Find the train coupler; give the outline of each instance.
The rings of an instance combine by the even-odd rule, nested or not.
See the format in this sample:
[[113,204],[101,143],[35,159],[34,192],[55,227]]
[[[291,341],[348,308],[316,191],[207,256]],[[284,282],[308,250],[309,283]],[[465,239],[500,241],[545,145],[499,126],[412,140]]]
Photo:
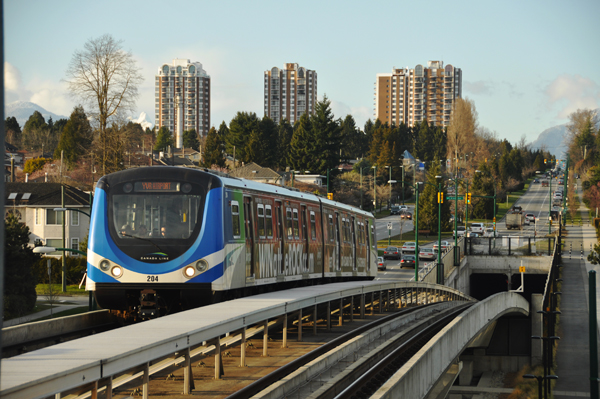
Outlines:
[[140,306],[138,314],[143,319],[148,319],[155,318],[159,316],[158,297],[155,290],[151,290],[142,290],[140,298]]

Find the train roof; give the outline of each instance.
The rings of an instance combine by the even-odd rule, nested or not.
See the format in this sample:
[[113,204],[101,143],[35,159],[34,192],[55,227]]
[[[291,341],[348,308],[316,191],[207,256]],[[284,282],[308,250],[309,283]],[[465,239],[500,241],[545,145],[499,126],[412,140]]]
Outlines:
[[257,182],[252,180],[227,176],[219,176],[225,186],[229,187],[244,188],[273,194],[277,194],[292,198],[306,200],[314,202],[321,202],[325,205],[339,208],[372,217],[371,213],[347,204],[332,200],[310,193],[292,189],[288,187]]
[[[257,182],[252,180],[241,178],[233,177],[225,173],[204,168],[181,167],[167,166],[147,166],[149,167],[130,169],[113,173],[102,178],[108,178],[112,180],[115,178],[119,181],[127,180],[141,177],[145,178],[167,174],[176,173],[175,171],[180,171],[183,173],[197,173],[207,175],[220,181],[223,186],[234,188],[254,190],[272,194],[276,194],[300,200],[310,201],[316,203],[320,202],[326,205],[350,211],[372,217],[371,213],[360,209],[353,206],[319,196],[312,193],[304,192],[287,187]],[[151,172],[153,170],[159,173]]]

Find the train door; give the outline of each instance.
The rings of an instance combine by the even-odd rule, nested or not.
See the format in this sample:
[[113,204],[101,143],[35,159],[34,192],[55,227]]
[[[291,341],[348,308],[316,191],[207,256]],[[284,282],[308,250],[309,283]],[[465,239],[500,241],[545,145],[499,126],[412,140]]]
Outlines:
[[350,219],[351,238],[352,252],[352,262],[353,270],[357,270],[357,255],[356,257],[357,247],[355,225],[356,224],[354,216],[351,216]]
[[336,269],[337,271],[341,271],[341,240],[340,223],[340,219],[339,214],[337,211],[335,214],[335,227],[334,225],[335,231],[335,255]]
[[307,218],[307,210],[305,205],[301,205],[301,212],[302,234],[303,246],[304,246],[302,255],[303,259],[302,265],[305,272],[309,271],[308,265],[309,243],[308,233]]
[[254,262],[254,232],[252,220],[252,202],[251,197],[244,196],[244,212],[246,251],[246,277],[255,277]]
[[277,240],[279,247],[279,252],[278,252],[281,256],[279,259],[280,266],[279,271],[280,274],[284,274],[284,263],[283,259],[285,259],[284,248],[284,236],[283,213],[282,201],[277,200],[275,204],[276,209],[275,211],[277,236]]

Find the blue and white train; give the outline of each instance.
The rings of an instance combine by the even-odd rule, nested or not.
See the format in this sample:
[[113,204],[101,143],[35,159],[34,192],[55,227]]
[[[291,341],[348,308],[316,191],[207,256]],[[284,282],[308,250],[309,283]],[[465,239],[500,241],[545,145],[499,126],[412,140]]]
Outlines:
[[353,207],[310,194],[283,187],[223,176],[205,170],[174,167],[147,167],[123,171],[104,176],[98,181],[93,205],[89,239],[86,289],[94,292],[97,303],[102,307],[145,318],[257,293],[306,285],[357,279],[373,279],[377,273],[377,253],[373,214]]

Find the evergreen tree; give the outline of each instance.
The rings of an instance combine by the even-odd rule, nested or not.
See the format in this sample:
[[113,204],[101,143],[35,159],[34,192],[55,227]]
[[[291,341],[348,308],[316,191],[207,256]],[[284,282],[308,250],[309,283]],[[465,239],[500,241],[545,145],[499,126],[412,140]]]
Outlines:
[[21,132],[22,134],[21,128],[18,122],[14,116],[10,116],[12,117],[7,117],[5,123],[5,127],[6,141],[18,147],[21,143]]
[[252,160],[264,167],[275,168],[277,167],[280,155],[278,152],[279,144],[279,136],[278,128],[274,121],[266,115],[259,123],[259,128],[257,131],[257,138],[259,143],[260,153],[256,154],[256,153],[252,156]]
[[314,173],[316,171],[309,169],[314,166],[313,162],[315,155],[315,140],[313,134],[312,127],[308,115],[304,112],[294,126],[294,130],[290,146],[290,163],[293,170],[309,170]]
[[278,129],[279,141],[279,151],[278,166],[280,170],[285,170],[286,166],[290,165],[290,154],[291,142],[293,134],[293,128],[290,124],[287,119],[282,119],[279,124]]
[[347,115],[343,121],[339,122],[341,133],[341,137],[342,159],[347,161],[353,159],[357,159],[362,158],[363,154],[367,154],[366,137],[359,129],[357,129],[355,121],[352,115]]
[[[226,164],[224,156],[224,141],[220,134],[212,127],[209,131],[207,136],[205,145],[204,150],[204,156],[202,166],[209,168],[215,165],[224,168],[226,167]],[[224,121],[221,126],[223,128]]]
[[28,246],[30,232],[28,227],[18,219],[15,215],[9,214],[5,220],[5,232],[4,263],[5,267],[4,286],[4,318],[8,319],[21,316],[34,308],[37,295],[35,290],[37,282],[32,271],[32,265],[41,257],[33,253],[32,248]]
[[54,154],[54,159],[60,159],[61,155],[61,151],[63,152],[64,160],[69,168],[73,168],[77,163],[80,157],[84,156],[90,149],[93,137],[92,129],[84,110],[82,106],[76,106],[69,119],[65,125],[60,136],[60,140]]
[[191,148],[197,151],[201,150],[200,149],[200,143],[198,139],[198,135],[195,129],[190,129],[192,130],[187,130],[183,132],[183,146],[186,148]]
[[259,120],[255,113],[242,112],[238,112],[229,125],[229,134],[225,137],[226,149],[229,154],[235,153],[235,162],[250,162],[251,160],[248,155],[247,146],[250,136],[253,130],[259,130]]
[[430,163],[433,159],[433,153],[435,145],[434,140],[433,133],[428,124],[427,120],[424,119],[419,125],[415,125],[416,138],[415,145],[415,152],[414,156],[419,159],[423,162]]
[[[494,187],[495,181],[492,174],[491,169],[485,162],[479,164],[479,172],[474,174],[472,183],[469,187],[473,195],[482,196],[494,196]],[[493,198],[473,198],[470,210],[473,218],[478,219],[492,219],[494,216],[494,202]]]
[[173,146],[174,142],[172,135],[170,131],[166,126],[163,126],[159,129],[154,147],[154,151],[166,151],[167,147]]
[[315,157],[312,162],[314,166],[309,169],[312,173],[326,174],[327,170],[336,168],[339,165],[341,140],[340,128],[334,117],[330,107],[331,102],[325,95],[322,101],[317,102],[315,106],[315,112],[311,119],[314,139],[315,139]]

